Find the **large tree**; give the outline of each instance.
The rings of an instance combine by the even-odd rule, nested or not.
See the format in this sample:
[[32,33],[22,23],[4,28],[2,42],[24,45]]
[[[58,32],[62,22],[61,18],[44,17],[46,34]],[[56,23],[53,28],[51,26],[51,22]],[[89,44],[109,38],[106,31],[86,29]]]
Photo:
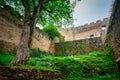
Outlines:
[[33,32],[34,34],[34,29],[37,23],[41,24],[42,25],[51,24],[60,25],[58,26],[65,24],[72,23],[72,11],[73,11],[71,3],[70,5],[70,0],[1,0],[5,2],[5,5],[9,5],[10,6],[17,11],[23,16],[24,26],[24,27],[21,37],[19,44],[17,49],[15,58],[12,60],[11,64],[15,65],[16,64],[26,64],[28,61],[30,48],[32,40]]

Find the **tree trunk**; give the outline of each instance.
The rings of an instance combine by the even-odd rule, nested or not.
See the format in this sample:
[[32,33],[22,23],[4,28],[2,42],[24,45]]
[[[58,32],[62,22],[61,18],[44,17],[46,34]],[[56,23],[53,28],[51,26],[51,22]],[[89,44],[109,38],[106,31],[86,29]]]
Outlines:
[[30,24],[26,22],[24,26],[24,27],[21,37],[20,42],[18,46],[15,58],[13,59],[11,63],[12,65],[23,64],[27,64],[28,63],[29,53],[28,41],[30,36]]
[[34,37],[34,32],[38,19],[39,16],[41,11],[41,6],[42,5],[38,6],[39,7],[35,10],[33,18],[31,21],[30,30],[30,35],[28,43],[29,43],[28,46],[31,50],[32,41],[33,35]]
[[36,24],[32,22],[30,26],[30,35],[29,33],[30,36],[28,41],[28,45],[29,49],[31,49],[32,43],[32,39],[34,35],[35,25]]
[[42,5],[42,1],[40,0],[39,1],[39,3],[38,8],[37,6],[32,17],[30,14],[30,6],[28,0],[21,0],[25,9],[25,20],[24,29],[21,36],[20,42],[18,46],[15,58],[13,59],[11,63],[12,65],[23,64],[27,64],[28,63],[29,55],[30,51],[29,53],[31,47],[33,34],[34,33],[34,29],[37,22],[37,20],[39,16],[40,12],[42,9],[41,10]]

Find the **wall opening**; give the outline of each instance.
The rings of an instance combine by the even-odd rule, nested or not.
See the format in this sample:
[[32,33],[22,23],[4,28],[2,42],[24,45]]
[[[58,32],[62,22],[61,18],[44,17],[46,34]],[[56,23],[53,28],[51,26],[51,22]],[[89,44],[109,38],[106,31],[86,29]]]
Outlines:
[[106,25],[102,25],[101,27],[103,28],[100,29],[105,30],[106,29]]
[[92,34],[91,33],[90,38],[93,38],[94,36],[94,34]]

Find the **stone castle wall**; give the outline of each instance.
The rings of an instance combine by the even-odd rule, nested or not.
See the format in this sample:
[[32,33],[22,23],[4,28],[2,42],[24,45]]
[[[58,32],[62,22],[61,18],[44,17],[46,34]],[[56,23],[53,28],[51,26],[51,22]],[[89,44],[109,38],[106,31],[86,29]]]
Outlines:
[[[22,30],[23,26],[23,24],[19,21],[17,21],[14,25],[14,21],[18,20],[12,16],[6,11],[2,10],[0,14],[0,33],[1,31],[0,36],[0,50],[10,51],[18,46]],[[62,36],[60,37],[63,39],[62,42],[64,39],[65,37],[65,41],[72,41],[76,43],[77,43],[82,39],[84,41],[89,39],[90,38],[94,38],[99,37],[102,35],[100,34],[105,35],[105,30],[102,30],[102,26],[108,26],[107,21],[108,23],[108,19],[106,18],[101,21],[100,20],[96,21],[96,23],[85,24],[85,25],[73,28],[69,28],[65,29],[60,28],[58,29]],[[35,36],[34,34],[32,48],[38,48],[42,51],[53,53],[57,53],[55,51],[56,46],[54,45],[54,41],[49,40],[48,36],[44,33],[39,30],[40,31],[35,31]],[[55,43],[59,42],[60,41],[55,41]],[[2,16],[6,15],[5,16],[5,17]],[[104,37],[103,39],[105,39]],[[61,42],[60,44],[62,44]],[[10,16],[12,17],[9,17]],[[17,20],[14,20],[15,19]]]
[[65,40],[65,42],[59,42],[59,41],[55,43],[54,50],[55,48],[55,54],[58,55],[75,55],[80,54],[87,53],[91,51],[96,51],[100,50],[103,51],[104,49],[104,43],[106,38],[106,34],[108,25],[108,18],[104,18],[101,22],[101,20],[96,21],[96,23],[93,22],[89,24],[85,24],[85,25],[73,28],[62,29],[58,29],[62,36],[64,36]]
[[104,44],[103,46],[102,41],[100,37],[95,37],[97,38],[85,39],[81,40],[69,41],[65,42],[55,43],[55,55],[76,55],[83,54],[87,53],[91,51],[103,51],[104,49]]
[[[22,32],[23,24],[20,20],[16,19],[16,17],[11,15],[7,10],[1,9],[0,10],[0,50],[9,51],[14,50],[12,49],[17,48],[18,44],[19,44],[20,38]],[[51,41],[46,34],[39,30],[40,31],[35,31],[35,32],[32,43],[32,48],[39,48],[41,51],[50,52]]]
[[104,18],[103,20],[99,20],[95,22],[91,22],[90,24],[86,24],[81,26],[75,27],[73,29],[73,27],[65,29],[60,28],[58,29],[62,36],[64,36],[65,40],[66,41],[70,41],[83,39],[87,39],[93,37],[101,37],[102,35],[106,35],[101,33],[105,32],[105,28],[104,30],[101,28],[106,27],[107,29],[108,23],[108,18]]

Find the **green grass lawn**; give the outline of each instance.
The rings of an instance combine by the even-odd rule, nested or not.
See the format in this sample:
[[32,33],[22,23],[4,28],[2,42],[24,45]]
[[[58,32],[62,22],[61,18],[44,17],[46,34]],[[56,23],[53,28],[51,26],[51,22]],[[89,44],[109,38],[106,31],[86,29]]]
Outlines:
[[[97,52],[91,52],[87,54],[85,54],[74,56],[59,56],[45,55],[38,52],[37,51],[37,55],[40,54],[40,56],[36,56],[32,54],[33,56],[30,57],[29,61],[29,65],[23,65],[22,68],[34,68],[48,70],[57,71],[55,70],[62,72],[65,76],[66,77],[70,79],[71,80],[112,80],[118,78],[119,78],[119,74],[118,74],[116,66],[114,62],[110,53],[105,52],[101,52],[95,51]],[[4,63],[5,65],[9,65],[10,61],[13,59],[14,55],[10,54],[5,54],[2,52],[0,52],[0,62]]]

